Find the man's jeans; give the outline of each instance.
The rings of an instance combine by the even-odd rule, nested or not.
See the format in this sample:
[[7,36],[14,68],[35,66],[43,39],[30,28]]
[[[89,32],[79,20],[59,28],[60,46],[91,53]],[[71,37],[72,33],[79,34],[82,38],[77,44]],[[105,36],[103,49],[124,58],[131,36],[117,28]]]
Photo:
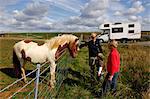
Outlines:
[[109,79],[108,81],[108,79],[110,75],[108,72],[103,83],[102,94],[105,95],[111,88],[112,91],[116,91],[117,84],[117,80],[118,78],[119,72],[116,72],[113,77],[111,82]]

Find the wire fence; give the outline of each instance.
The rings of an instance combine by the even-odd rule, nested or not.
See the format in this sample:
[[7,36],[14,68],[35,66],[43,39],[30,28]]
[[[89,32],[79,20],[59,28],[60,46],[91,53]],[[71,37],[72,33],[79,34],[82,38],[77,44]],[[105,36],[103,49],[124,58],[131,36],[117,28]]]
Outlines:
[[[56,83],[55,88],[51,89],[49,85],[50,75],[50,66],[47,61],[43,64],[38,64],[36,65],[36,69],[32,70],[31,72],[26,75],[27,76],[28,80],[28,83],[24,84],[24,83],[22,84],[23,77],[17,80],[1,90],[0,89],[0,94],[2,94],[8,91],[11,91],[10,95],[5,97],[6,98],[10,99],[21,98],[27,99],[48,98],[52,98],[56,97],[63,82],[68,72],[67,68],[67,64],[68,60],[67,54],[65,54],[65,56],[58,61],[60,62],[57,62],[56,77]],[[32,75],[35,75],[31,78],[28,78],[28,77]],[[12,89],[16,89],[17,86],[18,88],[18,90],[14,90]],[[37,73],[36,74],[36,75],[33,74]]]

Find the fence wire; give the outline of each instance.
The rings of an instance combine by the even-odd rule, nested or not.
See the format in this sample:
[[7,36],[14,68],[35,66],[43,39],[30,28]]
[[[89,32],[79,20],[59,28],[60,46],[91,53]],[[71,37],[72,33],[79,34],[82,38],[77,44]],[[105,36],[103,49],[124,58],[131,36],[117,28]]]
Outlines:
[[[43,99],[50,98],[55,98],[59,92],[59,90],[68,72],[67,70],[68,54],[67,52],[65,55],[65,56],[58,60],[60,61],[57,62],[56,77],[56,84],[54,89],[50,89],[50,85],[49,87],[48,83],[50,79],[50,65],[48,65],[48,62],[44,63],[45,64],[40,65],[40,70],[41,70],[39,74],[40,75],[39,78],[38,89],[37,94],[37,98],[36,98],[35,97],[35,92],[36,88],[34,82],[36,81],[37,77],[37,76],[31,79],[29,79],[30,81],[24,85],[19,89],[7,97],[4,98],[18,98],[31,99],[35,98],[36,99],[39,98],[45,98]],[[6,91],[11,90],[11,87],[16,86],[14,85],[22,81],[23,79],[23,77],[19,79],[14,82],[1,90],[0,89],[0,94],[4,93],[2,92],[8,92]],[[36,72],[37,72],[38,69],[37,68],[35,69],[26,75],[26,77],[27,77]],[[26,92],[22,91],[24,89],[30,89],[30,91]]]

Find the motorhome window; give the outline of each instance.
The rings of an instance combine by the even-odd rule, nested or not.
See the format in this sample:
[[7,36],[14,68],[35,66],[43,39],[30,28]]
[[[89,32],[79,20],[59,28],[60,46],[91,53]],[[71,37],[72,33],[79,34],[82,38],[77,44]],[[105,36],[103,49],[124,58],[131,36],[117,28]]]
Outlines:
[[123,33],[123,28],[112,28],[112,33]]
[[104,24],[104,27],[109,27],[109,24]]
[[134,30],[129,30],[128,33],[134,33]]
[[134,24],[129,24],[128,27],[134,27]]

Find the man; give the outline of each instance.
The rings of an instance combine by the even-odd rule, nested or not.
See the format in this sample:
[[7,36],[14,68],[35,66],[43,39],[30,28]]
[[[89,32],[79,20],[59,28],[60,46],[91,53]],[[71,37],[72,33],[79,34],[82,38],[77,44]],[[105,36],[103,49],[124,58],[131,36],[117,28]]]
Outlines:
[[117,48],[118,44],[117,41],[113,40],[111,40],[108,45],[108,46],[110,49],[110,53],[108,57],[107,66],[107,74],[103,83],[102,94],[105,95],[108,91],[111,87],[112,92],[113,91],[114,91],[116,90],[117,80],[120,68],[120,56],[118,50],[117,52]]
[[91,33],[91,40],[85,43],[85,44],[80,46],[80,48],[86,45],[87,47],[88,45],[89,55],[89,63],[91,75],[91,80],[94,80],[95,76],[95,64],[97,68],[97,79],[99,80],[100,79],[103,63],[103,57],[104,57],[102,53],[103,53],[101,45],[99,40],[97,39],[95,38],[97,38],[97,34],[95,33]]

